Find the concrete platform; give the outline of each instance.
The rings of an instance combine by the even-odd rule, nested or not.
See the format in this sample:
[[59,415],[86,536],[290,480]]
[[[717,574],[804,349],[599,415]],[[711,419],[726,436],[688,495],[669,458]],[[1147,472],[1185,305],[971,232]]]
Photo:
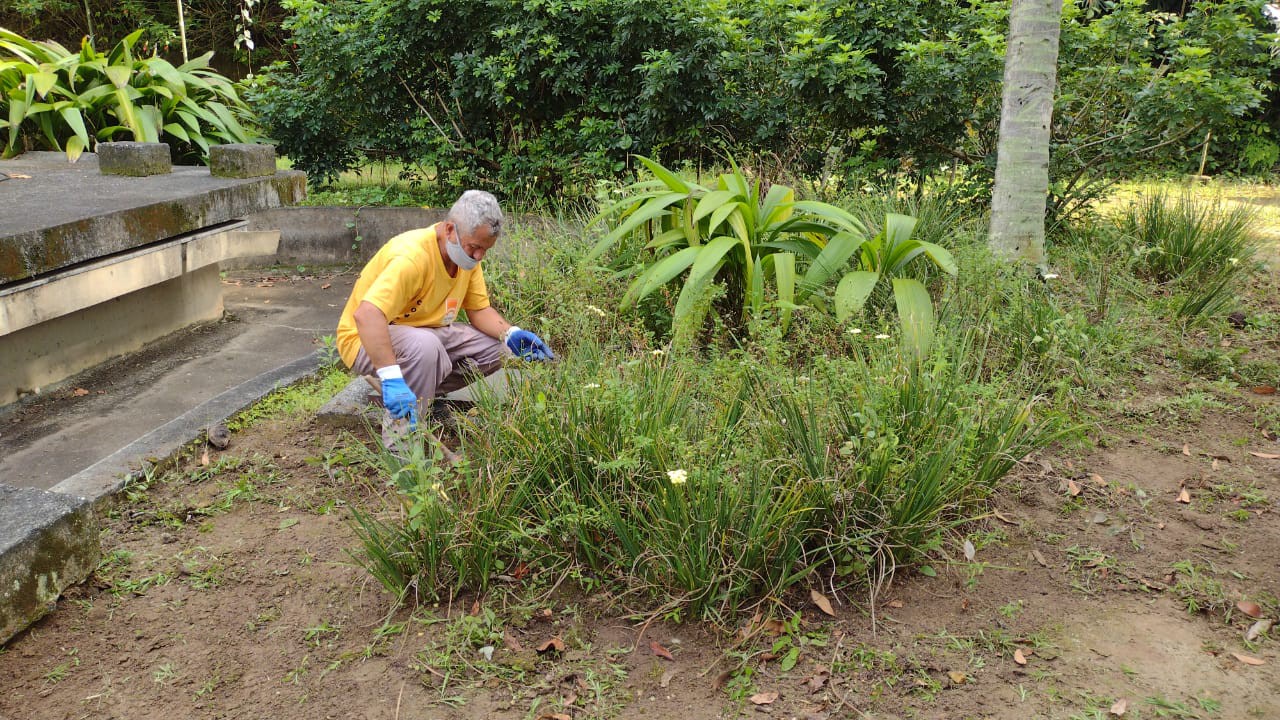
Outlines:
[[296,171],[280,172],[273,176],[247,179],[213,177],[205,166],[176,166],[171,173],[142,178],[101,175],[95,154],[86,153],[71,165],[62,153],[30,152],[9,160],[0,160],[0,170],[12,178],[0,185],[0,204],[7,209],[0,216],[0,285],[16,282],[245,217],[263,210],[293,204],[305,198],[305,174]]

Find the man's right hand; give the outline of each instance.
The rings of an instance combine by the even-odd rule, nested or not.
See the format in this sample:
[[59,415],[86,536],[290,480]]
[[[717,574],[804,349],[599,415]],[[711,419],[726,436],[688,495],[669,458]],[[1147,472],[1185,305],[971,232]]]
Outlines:
[[409,418],[411,429],[416,429],[418,399],[409,388],[402,377],[381,380],[383,404],[393,418]]

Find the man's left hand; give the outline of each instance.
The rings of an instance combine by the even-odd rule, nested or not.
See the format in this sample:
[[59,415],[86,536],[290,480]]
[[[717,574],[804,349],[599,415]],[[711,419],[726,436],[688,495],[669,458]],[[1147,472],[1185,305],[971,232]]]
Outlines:
[[512,326],[505,335],[505,342],[509,349],[517,356],[527,360],[545,361],[555,359],[555,355],[545,343],[534,333],[520,328],[516,326]]

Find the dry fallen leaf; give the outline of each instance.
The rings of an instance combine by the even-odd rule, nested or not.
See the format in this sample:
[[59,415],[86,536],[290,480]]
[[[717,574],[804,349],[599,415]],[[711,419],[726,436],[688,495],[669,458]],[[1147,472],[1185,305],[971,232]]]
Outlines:
[[1211,465],[1212,470],[1217,470],[1221,467],[1220,466],[1219,460],[1215,458],[1212,462]]
[[1081,489],[1077,483],[1073,480],[1068,479],[1067,483],[1067,487],[1070,495],[1073,497],[1080,495]]
[[321,286],[321,290],[327,289],[331,287],[331,283],[326,283]]
[[537,720],[572,720],[572,718],[569,714],[561,713],[545,713],[538,716]]
[[1015,663],[1019,665],[1026,665],[1027,661],[1021,649],[1015,649],[1013,656]]
[[1036,549],[1032,549],[1032,555],[1035,560],[1039,564],[1043,567],[1048,567],[1048,563],[1040,552]]
[[207,449],[205,449],[202,454],[200,461],[201,466],[208,466],[210,463],[209,454]]
[[1177,498],[1177,502],[1184,504],[1189,504],[1191,501],[1191,497],[1189,492],[1186,488],[1182,488],[1179,493]]
[[678,673],[678,669],[670,669],[661,676],[660,683],[660,688],[667,688],[672,678]]
[[89,390],[82,388],[78,387],[73,390],[73,395],[80,397],[90,394]]
[[1251,388],[1253,393],[1263,395],[1270,395],[1275,394],[1276,390],[1275,386],[1264,385]]
[[519,640],[509,633],[504,633],[503,639],[505,647],[512,652],[522,652],[523,647]]
[[1123,698],[1120,698],[1111,706],[1109,711],[1111,715],[1118,717],[1123,716],[1127,710],[1127,699]]
[[976,548],[970,539],[966,539],[964,543],[963,550],[966,560],[973,562],[976,556]]
[[967,676],[964,672],[954,671],[948,671],[947,674],[952,683],[957,685],[962,684],[967,681]]
[[780,695],[776,692],[762,692],[754,695],[749,698],[750,702],[756,705],[766,705],[771,704],[777,700]]
[[827,597],[817,590],[811,588],[810,595],[811,601],[821,610],[826,614],[834,617],[835,613],[831,604]]
[[816,692],[822,689],[828,682],[830,678],[830,674],[828,669],[820,666],[819,671],[804,682],[810,694]]
[[1249,451],[1249,454],[1259,458],[1266,459],[1280,459],[1280,454],[1268,453],[1257,452],[1253,451]]
[[557,636],[549,639],[545,641],[536,647],[536,651],[540,654],[544,654],[550,651],[559,652],[563,652],[565,648],[563,640]]
[[30,175],[21,173],[8,173],[8,177],[11,179],[30,179],[31,177]]
[[673,655],[665,648],[656,641],[650,641],[650,648],[654,655],[664,658],[668,660],[674,661]]
[[1091,481],[1092,481],[1097,485],[1101,487],[1106,487],[1108,483],[1102,476],[1096,473],[1092,473],[1090,476]]
[[1256,657],[1245,655],[1240,653],[1232,652],[1231,654],[1238,660],[1243,663],[1248,665],[1257,666],[1264,665],[1267,661]]
[[1188,443],[1184,443],[1182,450],[1182,454],[1186,456],[1191,456],[1192,454]]
[[1014,525],[1020,524],[1016,521],[1003,514],[998,510],[993,512],[994,516],[999,520],[1007,524]]
[[888,601],[887,606],[891,608],[902,608],[905,604],[900,600],[893,600],[889,602]]
[[1260,618],[1262,614],[1262,608],[1255,602],[1243,600],[1236,603],[1236,607],[1240,612],[1251,618],[1256,619]]

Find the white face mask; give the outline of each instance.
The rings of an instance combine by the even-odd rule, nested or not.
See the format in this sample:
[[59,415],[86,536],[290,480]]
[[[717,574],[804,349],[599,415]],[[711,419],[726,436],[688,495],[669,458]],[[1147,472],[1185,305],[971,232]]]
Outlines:
[[446,251],[452,261],[462,270],[472,270],[479,264],[479,260],[473,258],[466,254],[456,236],[455,230],[455,240],[446,240]]

